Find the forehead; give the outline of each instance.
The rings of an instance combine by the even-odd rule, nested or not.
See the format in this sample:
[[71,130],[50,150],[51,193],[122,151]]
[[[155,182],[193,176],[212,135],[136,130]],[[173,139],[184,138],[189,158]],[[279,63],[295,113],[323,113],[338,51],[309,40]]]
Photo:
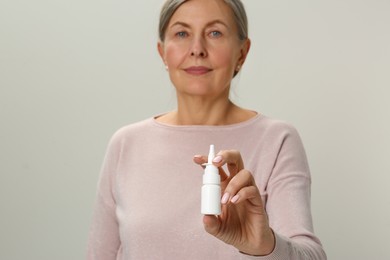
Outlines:
[[214,20],[218,20],[223,22],[230,27],[234,27],[234,15],[229,5],[228,5],[222,0],[189,0],[182,4],[175,12],[171,18],[169,24],[173,24],[177,22],[184,22],[190,24],[198,24],[207,23]]

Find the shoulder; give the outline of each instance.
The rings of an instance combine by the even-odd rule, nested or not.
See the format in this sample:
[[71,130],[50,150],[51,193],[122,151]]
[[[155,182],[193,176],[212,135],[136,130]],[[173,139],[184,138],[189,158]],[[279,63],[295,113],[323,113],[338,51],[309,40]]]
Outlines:
[[295,151],[301,153],[304,149],[302,140],[297,128],[290,123],[279,119],[276,119],[265,116],[262,116],[261,120],[259,120],[254,128],[254,132],[250,133],[254,136],[259,136],[257,137],[261,140],[261,144],[268,148],[273,147],[273,149],[277,149],[278,151],[283,150]]
[[126,125],[118,129],[113,135],[113,137],[117,137],[118,138],[127,136],[128,134],[132,134],[140,132],[151,128],[152,124],[152,118],[149,118],[144,120]]
[[153,127],[152,126],[152,118],[148,118],[148,119],[133,123],[123,126],[114,132],[114,133],[111,137],[109,143],[110,146],[116,146],[120,145],[124,143],[127,143],[134,139],[144,138]]
[[268,136],[280,136],[278,137],[285,136],[299,136],[298,132],[295,126],[294,126],[290,123],[282,120],[273,118],[263,115],[255,122],[255,126],[256,130],[260,131],[264,134]]

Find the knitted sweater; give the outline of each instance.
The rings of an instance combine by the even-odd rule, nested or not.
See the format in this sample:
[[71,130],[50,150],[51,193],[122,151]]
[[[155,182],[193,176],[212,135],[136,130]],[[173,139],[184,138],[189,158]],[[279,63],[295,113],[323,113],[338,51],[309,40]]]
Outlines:
[[[310,189],[311,181],[309,169],[303,145],[295,128],[283,122],[260,115],[255,117],[242,123],[223,126],[175,126],[159,123],[153,118],[123,127],[114,134],[109,143],[98,185],[96,204],[88,244],[87,259],[94,260],[153,259],[187,259],[192,260],[223,259],[312,260],[327,259],[320,242],[313,232],[310,204]],[[215,144],[216,151],[231,149],[240,151],[246,168],[252,172],[264,203],[271,227],[275,233],[276,243],[274,251],[269,256],[255,257],[242,254],[235,248],[222,242],[204,231],[200,209],[200,204],[203,169],[192,161],[194,154],[208,154],[209,144]]]

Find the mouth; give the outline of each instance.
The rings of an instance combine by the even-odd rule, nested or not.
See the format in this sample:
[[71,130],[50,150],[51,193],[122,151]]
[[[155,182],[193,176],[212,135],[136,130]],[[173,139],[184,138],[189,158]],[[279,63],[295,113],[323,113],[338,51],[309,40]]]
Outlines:
[[191,75],[200,76],[198,75],[203,75],[208,73],[213,70],[212,69],[202,66],[194,66],[183,69],[185,72]]

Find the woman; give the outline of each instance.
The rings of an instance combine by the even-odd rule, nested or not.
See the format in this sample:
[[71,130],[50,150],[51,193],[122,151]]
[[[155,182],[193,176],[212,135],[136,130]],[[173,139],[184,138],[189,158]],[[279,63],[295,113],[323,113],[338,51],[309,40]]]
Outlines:
[[[168,0],[163,7],[160,18],[158,50],[177,93],[177,110],[120,129],[111,139],[99,182],[97,202],[88,246],[88,259],[298,259],[327,259],[319,241],[313,233],[310,209],[310,175],[303,147],[298,135],[294,128],[284,123],[235,105],[229,99],[230,82],[243,65],[250,48],[245,11],[240,0]],[[221,149],[213,162],[219,169],[223,194],[221,199],[222,211],[220,216],[206,215],[200,220],[200,190],[202,182],[200,166],[208,160],[204,155],[192,155],[198,152],[206,154],[210,143]],[[191,165],[190,158],[196,163]]]

